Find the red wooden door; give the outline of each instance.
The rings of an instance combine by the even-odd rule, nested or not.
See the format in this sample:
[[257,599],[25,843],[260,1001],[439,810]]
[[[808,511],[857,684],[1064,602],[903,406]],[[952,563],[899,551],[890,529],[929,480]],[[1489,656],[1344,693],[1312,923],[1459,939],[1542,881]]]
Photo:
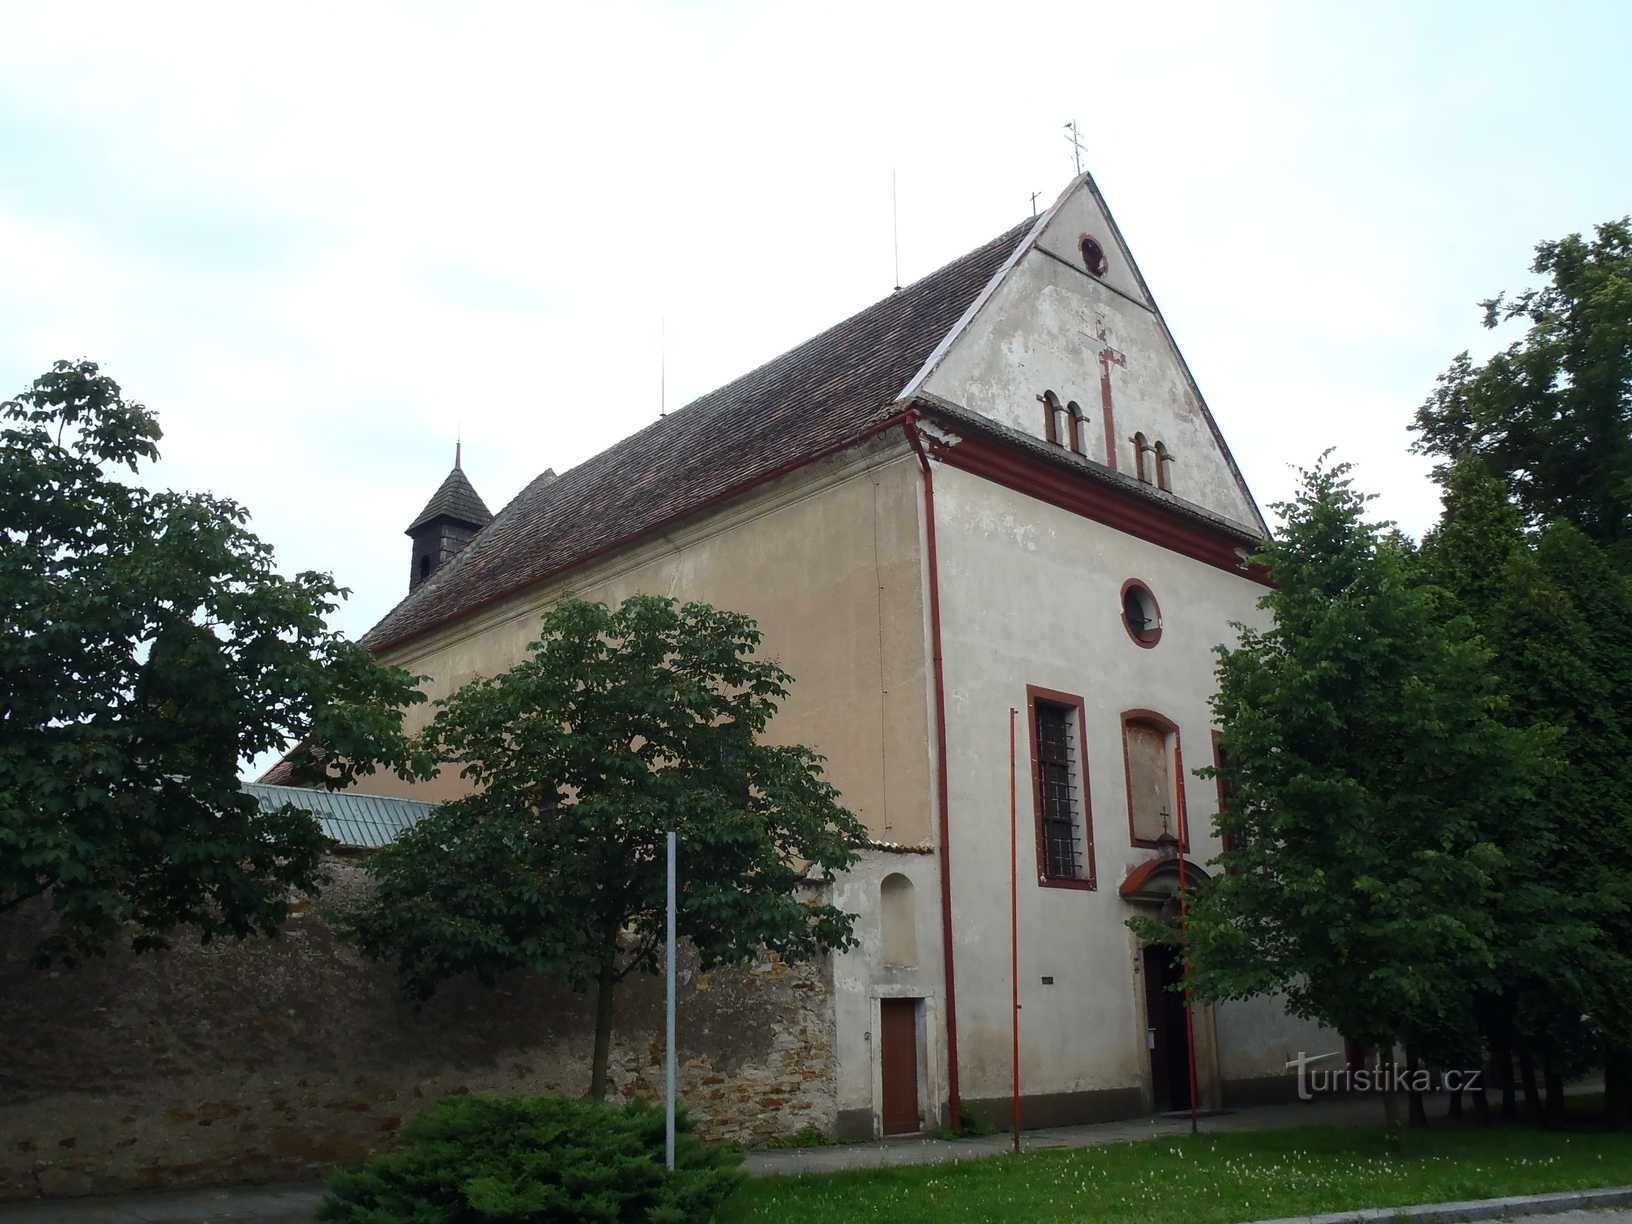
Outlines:
[[917,999],[881,999],[882,1124],[884,1134],[912,1133],[921,1130],[918,1101],[918,1061],[916,1031]]

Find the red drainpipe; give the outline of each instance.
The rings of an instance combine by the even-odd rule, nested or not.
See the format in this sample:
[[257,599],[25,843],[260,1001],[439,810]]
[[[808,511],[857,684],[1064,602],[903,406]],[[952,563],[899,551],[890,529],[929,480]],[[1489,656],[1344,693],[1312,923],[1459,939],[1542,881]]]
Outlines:
[[907,437],[922,466],[923,476],[932,666],[935,707],[938,839],[941,852],[940,892],[943,938],[950,1126],[958,1130],[961,1122],[961,1098],[959,1084],[952,909],[945,688],[944,684],[933,479],[932,468],[917,424],[918,412],[909,410],[902,424]]

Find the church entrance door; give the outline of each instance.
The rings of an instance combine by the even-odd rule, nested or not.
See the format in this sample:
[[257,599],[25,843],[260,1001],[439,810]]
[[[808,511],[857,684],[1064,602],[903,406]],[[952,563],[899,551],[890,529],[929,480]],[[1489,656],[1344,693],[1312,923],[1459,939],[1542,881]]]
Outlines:
[[1146,995],[1147,1041],[1151,1062],[1154,1108],[1156,1112],[1189,1110],[1190,1105],[1190,1073],[1186,1032],[1184,997],[1182,990],[1170,988],[1182,981],[1182,970],[1173,965],[1173,948],[1153,945],[1143,949],[1143,961]]

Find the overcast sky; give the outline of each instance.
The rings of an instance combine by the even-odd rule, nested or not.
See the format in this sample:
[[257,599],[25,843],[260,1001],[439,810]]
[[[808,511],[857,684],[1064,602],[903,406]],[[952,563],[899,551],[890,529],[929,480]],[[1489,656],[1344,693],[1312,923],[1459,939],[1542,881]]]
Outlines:
[[1407,455],[1409,416],[1458,350],[1488,351],[1475,301],[1526,281],[1532,245],[1632,210],[1632,4],[1200,5],[1116,3],[543,5],[71,5],[0,0],[0,394],[12,394],[59,357],[91,356],[159,415],[167,436],[153,482],[238,498],[286,567],[327,569],[356,592],[338,623],[359,635],[406,591],[409,546],[401,532],[446,473],[461,430],[469,476],[495,511],[545,466],[564,471],[658,413],[660,320],[666,319],[668,404],[681,405],[891,290],[891,169],[898,179],[902,279],[914,279],[1050,202],[1073,173],[1061,124],[1078,119],[1094,173],[1259,501],[1285,496],[1296,465],[1335,445],[1391,517],[1418,534],[1436,513],[1425,463]]

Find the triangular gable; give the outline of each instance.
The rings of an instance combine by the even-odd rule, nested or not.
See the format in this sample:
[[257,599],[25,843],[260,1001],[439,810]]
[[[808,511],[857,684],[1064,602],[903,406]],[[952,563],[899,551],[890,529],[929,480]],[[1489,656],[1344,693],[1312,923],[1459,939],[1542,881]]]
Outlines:
[[1090,175],[1077,177],[1043,215],[901,392],[903,401],[920,394],[952,402],[1037,437],[1046,437],[1045,394],[1052,392],[1061,409],[1055,433],[1064,448],[1075,443],[1084,459],[1133,476],[1142,471],[1155,489],[1160,471],[1174,496],[1265,535],[1268,528],[1134,259]]

